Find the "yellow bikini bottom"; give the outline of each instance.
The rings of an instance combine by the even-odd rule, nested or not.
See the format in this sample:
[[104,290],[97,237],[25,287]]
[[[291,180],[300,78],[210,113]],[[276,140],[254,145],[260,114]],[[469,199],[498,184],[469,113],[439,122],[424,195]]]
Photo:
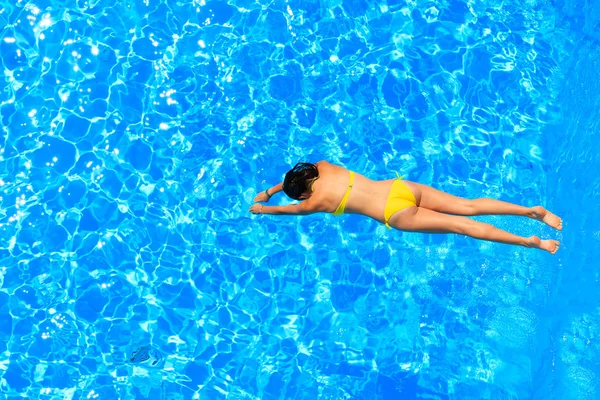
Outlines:
[[416,206],[416,200],[413,194],[406,184],[402,182],[400,175],[393,183],[392,187],[388,196],[384,211],[384,216],[385,224],[389,230],[390,229],[389,220],[392,216],[392,215],[401,210],[412,206]]

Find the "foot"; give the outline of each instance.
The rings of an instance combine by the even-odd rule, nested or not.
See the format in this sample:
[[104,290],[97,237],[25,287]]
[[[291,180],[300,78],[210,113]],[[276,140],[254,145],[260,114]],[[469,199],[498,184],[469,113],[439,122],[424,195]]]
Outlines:
[[541,221],[554,228],[562,231],[562,219],[557,216],[544,208],[540,206],[532,207],[532,218]]
[[537,236],[533,236],[528,238],[528,242],[527,246],[529,247],[538,248],[550,252],[551,254],[555,254],[559,248],[560,242],[553,240],[540,240]]

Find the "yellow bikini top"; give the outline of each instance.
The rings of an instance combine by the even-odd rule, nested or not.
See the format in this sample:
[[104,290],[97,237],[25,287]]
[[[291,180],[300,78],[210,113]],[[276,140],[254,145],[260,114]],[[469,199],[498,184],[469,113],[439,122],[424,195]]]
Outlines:
[[355,174],[353,171],[350,171],[350,179],[348,188],[345,194],[337,208],[333,213],[334,216],[339,216],[343,214],[345,209],[346,204],[348,200],[351,190],[352,190]]

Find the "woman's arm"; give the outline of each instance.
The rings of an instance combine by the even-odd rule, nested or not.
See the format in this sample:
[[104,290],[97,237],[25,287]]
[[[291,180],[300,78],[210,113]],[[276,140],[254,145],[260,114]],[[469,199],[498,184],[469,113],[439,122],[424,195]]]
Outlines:
[[251,206],[249,211],[254,214],[260,214],[283,215],[307,215],[318,212],[317,208],[310,203],[307,200],[297,204],[282,206],[265,206],[261,204],[255,204]]
[[304,206],[304,203],[300,203],[298,204],[282,206],[263,206],[261,210],[261,214],[284,215],[308,215],[316,212]]
[[259,193],[257,195],[254,199],[255,202],[268,202],[273,195],[283,190],[282,189],[283,182],[278,184]]
[[283,190],[283,188],[282,190],[283,182],[280,183],[270,188],[265,191],[266,193],[268,190],[268,195],[271,196]]

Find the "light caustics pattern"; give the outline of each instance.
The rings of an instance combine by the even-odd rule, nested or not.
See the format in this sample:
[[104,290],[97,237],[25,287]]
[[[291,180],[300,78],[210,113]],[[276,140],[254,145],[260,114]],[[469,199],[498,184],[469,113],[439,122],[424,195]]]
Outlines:
[[[329,159],[377,179],[394,178],[394,172],[464,197],[494,197],[530,206],[549,201],[547,171],[552,168],[544,134],[565,120],[560,101],[571,50],[579,40],[576,14],[570,19],[551,1],[369,1],[363,0],[233,1],[75,1],[0,2],[0,126],[0,391],[7,396],[52,399],[106,398],[229,399],[526,398],[539,395],[540,380],[576,382],[575,396],[596,395],[597,376],[586,349],[597,352],[596,312],[558,328],[548,323],[549,305],[558,303],[561,269],[539,252],[453,237],[391,232],[372,221],[351,216],[335,219],[327,215],[291,218],[252,217],[247,211],[256,192],[280,181],[286,170],[299,160]],[[557,235],[534,221],[488,217],[482,219],[519,234]],[[560,353],[563,332],[574,345]]]

